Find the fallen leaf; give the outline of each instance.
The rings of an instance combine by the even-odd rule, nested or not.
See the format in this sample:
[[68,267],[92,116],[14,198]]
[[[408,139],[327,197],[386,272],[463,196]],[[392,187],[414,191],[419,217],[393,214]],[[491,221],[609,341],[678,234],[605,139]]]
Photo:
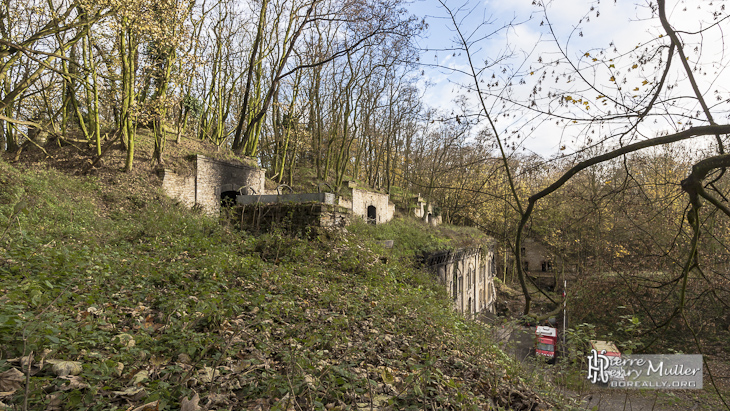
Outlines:
[[[46,396],[46,411],[62,411],[64,403],[63,399],[64,395],[62,392],[58,391],[53,393]],[[3,409],[0,404],[0,409]]]
[[89,388],[89,384],[86,384],[81,377],[72,375],[68,376],[62,376],[58,378],[66,380],[70,383],[63,385],[60,389],[63,391],[78,389],[82,389]]
[[156,401],[145,404],[139,407],[133,409],[132,411],[157,411],[159,407],[159,400],[156,400]]
[[128,347],[134,347],[136,343],[134,339],[130,334],[126,333],[123,333],[116,336],[115,336],[113,340],[118,342],[120,345]]
[[112,393],[119,396],[133,396],[141,392],[146,388],[144,387],[129,387],[122,391],[113,391]]
[[390,371],[386,369],[382,369],[384,370],[381,370],[381,377],[383,381],[387,384],[393,384],[394,382],[394,377]]
[[134,376],[130,384],[135,386],[141,384],[149,378],[149,372],[145,370],[144,370],[137,372]]
[[53,360],[47,360],[46,362],[52,365],[52,369],[53,373],[57,376],[76,375],[80,374],[83,370],[82,363],[77,361]]
[[207,397],[208,403],[205,405],[209,407],[212,405],[218,406],[218,407],[222,406],[226,406],[230,404],[228,400],[227,395],[223,394],[209,393]]
[[205,366],[200,371],[199,369],[198,373],[200,381],[204,383],[211,383],[213,380],[213,376],[214,372],[213,368]]
[[200,399],[198,393],[195,393],[193,397],[189,400],[185,397],[182,397],[181,402],[181,411],[198,411],[202,408],[198,405]]
[[290,394],[287,392],[278,402],[274,404],[274,407],[278,407],[278,409],[289,411],[294,411],[293,402],[290,397]]
[[115,375],[119,377],[120,375],[121,377],[124,368],[124,364],[120,362],[117,362],[117,364],[114,370]]
[[25,379],[25,375],[20,371],[15,368],[13,368],[0,374],[0,397],[12,395],[16,390],[22,387]]
[[153,355],[150,360],[150,362],[153,366],[158,367],[164,365],[168,362],[166,358],[159,356]]

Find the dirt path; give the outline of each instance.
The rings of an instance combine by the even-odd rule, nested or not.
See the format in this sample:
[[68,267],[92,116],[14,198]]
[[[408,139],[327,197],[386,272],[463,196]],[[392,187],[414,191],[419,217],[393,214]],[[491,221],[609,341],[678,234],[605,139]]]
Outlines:
[[667,411],[690,410],[710,410],[715,409],[708,405],[692,399],[691,396],[655,391],[647,391],[643,392],[631,390],[603,389],[587,393],[580,396],[583,400],[583,406],[585,410],[626,411]]

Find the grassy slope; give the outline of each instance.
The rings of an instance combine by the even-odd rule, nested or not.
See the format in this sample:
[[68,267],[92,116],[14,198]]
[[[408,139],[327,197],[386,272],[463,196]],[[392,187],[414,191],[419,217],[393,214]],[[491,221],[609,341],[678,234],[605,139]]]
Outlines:
[[[448,246],[414,222],[403,221],[379,227],[354,226],[347,232],[315,231],[306,240],[275,232],[257,237],[236,232],[218,221],[185,210],[156,193],[152,198],[115,189],[94,177],[72,178],[51,170],[22,171],[0,160],[0,392],[0,403],[21,410],[27,388],[28,409],[128,409],[159,399],[159,409],[179,409],[181,399],[198,393],[203,409],[485,409],[489,404],[519,409],[538,401],[545,409],[555,402],[549,387],[532,380],[491,343],[486,328],[462,319],[450,310],[446,293],[427,274],[414,268],[409,256],[421,250]],[[50,364],[53,360],[79,361],[83,368],[77,377],[56,378]],[[34,362],[28,383],[8,370],[28,370],[19,358],[32,353]],[[396,239],[395,250],[383,250],[375,241],[378,237]]]

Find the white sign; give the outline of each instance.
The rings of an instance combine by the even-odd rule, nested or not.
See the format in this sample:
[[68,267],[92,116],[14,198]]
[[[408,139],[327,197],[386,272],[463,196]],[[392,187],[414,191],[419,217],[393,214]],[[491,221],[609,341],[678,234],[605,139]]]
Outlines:
[[536,334],[539,334],[545,336],[549,336],[556,337],[556,329],[552,327],[544,326],[538,326],[536,330]]

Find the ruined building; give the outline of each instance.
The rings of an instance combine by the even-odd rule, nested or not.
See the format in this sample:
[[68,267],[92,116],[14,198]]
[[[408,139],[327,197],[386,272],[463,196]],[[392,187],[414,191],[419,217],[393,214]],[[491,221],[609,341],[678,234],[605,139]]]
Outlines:
[[428,202],[420,195],[414,197],[409,205],[413,208],[414,215],[418,218],[423,219],[431,225],[434,226],[441,224],[442,220],[438,207],[434,203]]
[[339,205],[350,210],[351,214],[354,218],[361,218],[367,222],[373,224],[380,224],[388,222],[394,217],[395,209],[395,205],[391,202],[388,194],[365,190],[356,188],[353,182],[348,182],[345,187],[347,196],[340,196],[338,200]]
[[454,251],[446,251],[432,254],[426,257],[425,264],[438,278],[441,283],[446,287],[453,301],[455,309],[468,317],[484,312],[495,313],[496,293],[493,280],[496,272],[493,241],[489,239],[482,246],[459,249]]
[[[200,207],[206,214],[217,215],[220,211],[221,201],[228,199],[232,203],[245,204],[277,204],[276,209],[282,209],[282,203],[320,203],[324,206],[306,211],[310,218],[301,221],[322,221],[328,225],[332,224],[337,225],[345,224],[353,218],[360,218],[372,224],[381,224],[390,221],[394,217],[395,206],[390,200],[388,194],[355,188],[354,183],[347,184],[345,194],[334,200],[334,194],[317,193],[291,194],[282,195],[275,190],[270,192],[265,189],[265,170],[248,165],[216,160],[200,155],[191,157],[190,169],[185,172],[162,169],[158,173],[162,180],[162,188],[167,195],[188,207]],[[298,212],[304,209],[287,207],[287,213]],[[349,213],[351,218],[343,218],[342,211]],[[328,213],[324,218],[318,218],[317,213]],[[262,212],[261,207],[257,207],[256,212]],[[264,214],[260,214],[255,217],[259,218]],[[253,212],[253,208],[248,209]]]
[[177,172],[167,169],[158,170],[158,174],[162,179],[162,189],[170,197],[179,201],[184,205],[191,208],[195,206],[200,207],[206,214],[217,215],[220,211],[221,202],[222,198],[231,198],[234,202],[237,195],[241,192],[263,193],[265,185],[265,170],[257,167],[212,159],[201,155],[191,157],[192,169],[185,172]]

